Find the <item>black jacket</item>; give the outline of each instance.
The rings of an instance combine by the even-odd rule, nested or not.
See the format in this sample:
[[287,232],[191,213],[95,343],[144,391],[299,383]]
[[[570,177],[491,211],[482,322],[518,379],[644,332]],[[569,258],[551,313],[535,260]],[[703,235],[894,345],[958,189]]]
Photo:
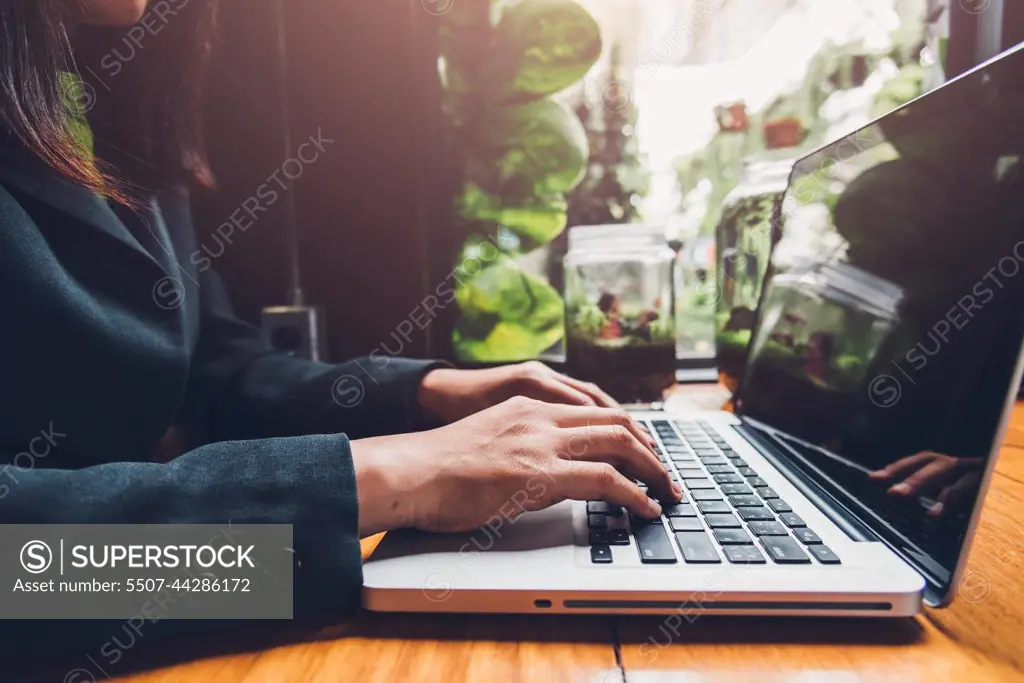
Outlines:
[[[348,439],[415,429],[415,395],[422,376],[434,366],[430,362],[395,359],[361,359],[338,365],[320,364],[272,352],[255,329],[234,317],[220,281],[212,270],[199,272],[190,258],[197,248],[186,194],[169,192],[154,196],[138,211],[115,208],[93,193],[59,178],[24,150],[0,137],[0,508],[0,523],[294,523],[296,615],[347,609],[357,600],[361,577],[356,486]],[[183,424],[206,434],[208,443],[164,465],[149,460],[170,425]]]

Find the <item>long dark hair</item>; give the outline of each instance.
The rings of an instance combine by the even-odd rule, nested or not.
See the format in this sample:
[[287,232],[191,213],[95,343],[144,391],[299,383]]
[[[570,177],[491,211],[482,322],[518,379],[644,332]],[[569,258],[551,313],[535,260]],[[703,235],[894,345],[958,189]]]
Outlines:
[[[0,126],[64,177],[114,199],[129,201],[137,190],[212,183],[201,132],[205,64],[210,53],[217,0],[159,0],[151,2],[144,20],[134,27],[103,28],[79,26],[72,37],[68,32],[69,0],[0,0]],[[76,104],[87,114],[95,140],[95,159],[88,153],[75,135],[72,120]],[[61,72],[77,74],[69,94],[69,81]]]

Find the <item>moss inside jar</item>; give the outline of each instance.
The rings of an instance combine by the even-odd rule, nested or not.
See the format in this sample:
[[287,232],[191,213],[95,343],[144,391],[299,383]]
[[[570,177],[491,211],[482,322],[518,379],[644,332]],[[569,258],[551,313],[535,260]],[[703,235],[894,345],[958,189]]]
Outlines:
[[660,233],[646,234],[635,226],[619,226],[627,235],[618,238],[571,245],[565,269],[567,340],[566,346],[567,368],[571,375],[597,384],[618,400],[626,402],[645,402],[661,400],[664,391],[673,384],[675,373],[675,325],[671,296],[672,268],[675,256]]

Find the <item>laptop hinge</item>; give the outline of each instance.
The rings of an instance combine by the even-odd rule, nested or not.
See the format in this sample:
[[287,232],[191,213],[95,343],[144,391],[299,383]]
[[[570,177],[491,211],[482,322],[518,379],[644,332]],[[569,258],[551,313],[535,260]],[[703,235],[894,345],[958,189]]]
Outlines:
[[744,438],[758,447],[759,452],[824,514],[853,540],[857,542],[883,542],[880,538],[851,511],[836,498],[817,484],[814,480],[789,463],[789,449],[783,444],[744,423],[733,427]]

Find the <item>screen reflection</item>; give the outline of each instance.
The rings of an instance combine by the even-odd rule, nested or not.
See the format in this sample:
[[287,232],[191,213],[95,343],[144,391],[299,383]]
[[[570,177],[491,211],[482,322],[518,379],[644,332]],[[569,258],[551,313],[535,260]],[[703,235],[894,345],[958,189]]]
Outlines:
[[945,587],[957,561],[1018,359],[1024,328],[1024,67],[1024,50],[983,68],[797,163],[782,209],[782,236],[775,248],[736,409],[745,416],[781,432],[798,465],[851,504],[908,553],[933,582]]

